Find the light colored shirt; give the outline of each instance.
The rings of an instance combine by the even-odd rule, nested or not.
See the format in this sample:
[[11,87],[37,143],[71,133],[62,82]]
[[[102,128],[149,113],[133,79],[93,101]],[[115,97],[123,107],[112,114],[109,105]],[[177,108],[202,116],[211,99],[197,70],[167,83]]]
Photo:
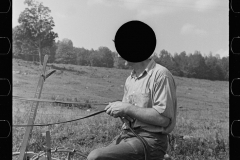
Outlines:
[[[146,68],[137,78],[134,69],[130,76],[126,80],[124,88],[124,95],[122,101],[130,103],[139,107],[149,108],[153,108],[160,114],[170,119],[170,123],[167,127],[163,127],[147,124],[137,120],[133,119],[132,127],[140,127],[145,130],[152,132],[156,132],[169,133],[173,130],[176,124],[177,104],[176,89],[176,85],[173,77],[169,70],[162,66],[158,64],[152,59],[151,59]],[[128,128],[124,123],[123,128],[124,129]]]

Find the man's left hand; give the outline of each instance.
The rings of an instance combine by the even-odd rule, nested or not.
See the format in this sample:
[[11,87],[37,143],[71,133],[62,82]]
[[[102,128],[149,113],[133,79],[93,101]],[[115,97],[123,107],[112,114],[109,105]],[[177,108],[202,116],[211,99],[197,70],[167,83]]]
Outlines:
[[115,118],[120,117],[125,117],[126,115],[126,111],[129,106],[131,106],[131,104],[129,103],[117,101],[117,102],[108,103],[110,104],[105,107],[106,113]]

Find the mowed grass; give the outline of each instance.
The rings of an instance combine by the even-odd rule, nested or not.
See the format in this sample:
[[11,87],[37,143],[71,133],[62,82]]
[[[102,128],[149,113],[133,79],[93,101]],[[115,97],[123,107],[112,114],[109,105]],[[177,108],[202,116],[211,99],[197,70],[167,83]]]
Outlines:
[[[178,110],[177,121],[177,125],[170,137],[171,143],[168,154],[174,159],[229,159],[229,143],[228,139],[229,135],[229,100],[228,82],[203,80],[178,77],[174,77],[177,84]],[[58,71],[47,79],[44,85],[41,98],[47,99],[80,102],[91,104],[92,103],[103,103],[123,98],[123,87],[125,80],[131,71],[126,70],[91,67],[57,64],[48,64],[47,70],[53,65],[65,69],[62,71]],[[109,144],[114,137],[120,133],[121,121],[103,113],[87,119],[68,123],[55,125],[48,127],[34,127],[29,142],[28,150],[36,152],[42,151],[45,144],[45,138],[44,134],[48,129],[51,133],[51,145],[53,148],[58,147],[70,147],[81,151],[86,155],[94,149]],[[75,119],[95,112],[104,109],[105,105],[91,105],[90,112],[86,106],[74,107],[60,106],[55,104],[45,103],[39,103],[38,111],[35,122],[37,124],[44,124],[58,122]],[[32,63],[14,59],[13,62],[13,95],[29,98],[33,98],[41,69],[37,65]],[[13,124],[26,124],[28,119],[29,112],[32,102],[28,101],[21,101],[17,99],[13,99]],[[17,128],[13,127],[13,151],[19,151],[23,138],[25,132],[25,128]]]

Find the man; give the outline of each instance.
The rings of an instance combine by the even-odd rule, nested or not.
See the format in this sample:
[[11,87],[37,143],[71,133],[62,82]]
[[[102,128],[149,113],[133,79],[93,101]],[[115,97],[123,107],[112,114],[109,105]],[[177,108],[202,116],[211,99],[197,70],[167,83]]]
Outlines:
[[130,62],[126,61],[127,65],[131,66],[133,70],[130,76],[126,80],[124,90],[124,94],[122,102],[121,101],[110,103],[105,109],[107,114],[116,118],[119,117],[126,117],[127,119],[131,119],[131,123],[128,125],[124,123],[122,128],[123,130],[120,136],[116,137],[109,146],[94,150],[88,155],[88,160],[144,160],[144,148],[141,141],[128,129],[129,125],[140,136],[147,142],[150,154],[151,160],[163,158],[166,153],[168,142],[167,134],[168,134],[174,129],[176,122],[177,103],[176,94],[176,85],[172,75],[166,68],[158,64],[152,59],[147,59],[140,62]]

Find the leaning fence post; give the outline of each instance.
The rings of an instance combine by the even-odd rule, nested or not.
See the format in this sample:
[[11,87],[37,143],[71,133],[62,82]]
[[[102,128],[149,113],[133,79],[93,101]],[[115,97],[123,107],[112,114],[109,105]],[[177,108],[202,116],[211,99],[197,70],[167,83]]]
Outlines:
[[[24,138],[21,145],[20,151],[20,155],[18,159],[19,160],[24,160],[26,159],[24,155],[25,155],[26,150],[28,143],[29,138],[30,138],[34,123],[37,112],[39,102],[35,102],[37,103],[32,103],[29,117],[27,125],[29,125],[26,129],[25,131]],[[39,78],[38,85],[37,83],[37,88],[35,93],[34,98],[36,98],[40,99],[43,86],[45,79],[45,73],[47,64],[48,56],[49,55],[45,55],[44,60],[44,62],[42,68],[42,72]]]

